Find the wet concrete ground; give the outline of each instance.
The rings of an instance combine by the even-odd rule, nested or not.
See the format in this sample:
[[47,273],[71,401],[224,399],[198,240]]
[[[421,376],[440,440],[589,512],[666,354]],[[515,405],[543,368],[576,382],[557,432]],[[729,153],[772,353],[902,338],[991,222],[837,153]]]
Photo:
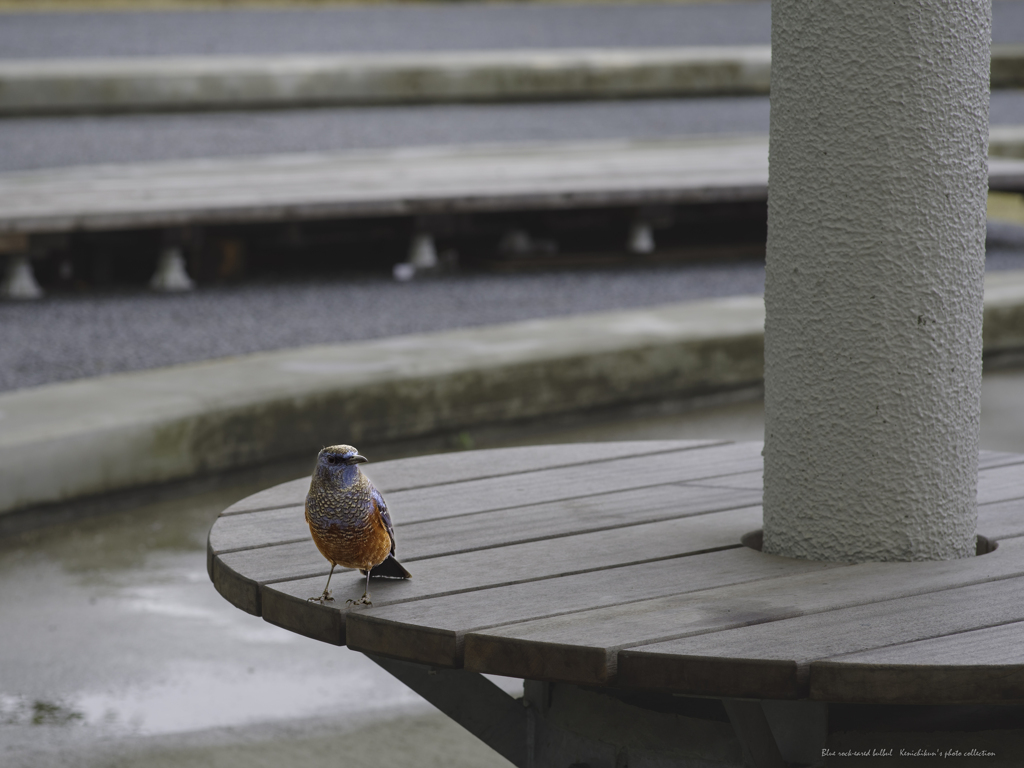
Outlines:
[[[505,766],[509,764],[440,715],[359,654],[294,635],[233,608],[214,591],[205,572],[205,537],[217,513],[231,502],[265,486],[302,474],[301,467],[273,467],[258,481],[12,537],[0,544],[0,700],[0,765],[16,768],[128,766],[345,766]],[[669,405],[520,430],[480,431],[466,436],[476,447],[553,442],[677,438],[762,439],[763,407],[756,393],[706,401],[697,410]],[[983,390],[982,447],[1024,453],[1024,369],[986,371]],[[400,446],[362,448],[372,458],[382,459],[408,452]]]

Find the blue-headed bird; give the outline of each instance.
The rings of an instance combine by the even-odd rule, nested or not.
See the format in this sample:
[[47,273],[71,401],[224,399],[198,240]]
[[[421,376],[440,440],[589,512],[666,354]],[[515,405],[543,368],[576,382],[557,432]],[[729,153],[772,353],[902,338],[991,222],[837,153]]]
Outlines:
[[346,603],[372,605],[369,594],[369,580],[372,575],[404,579],[412,576],[395,558],[395,537],[392,523],[384,498],[358,466],[368,460],[350,445],[335,445],[320,450],[305,503],[305,516],[314,542],[319,550],[332,566],[325,589],[321,595],[309,598],[320,602],[333,601],[329,586],[335,567],[358,568],[366,577],[366,588],[361,600],[349,599]]

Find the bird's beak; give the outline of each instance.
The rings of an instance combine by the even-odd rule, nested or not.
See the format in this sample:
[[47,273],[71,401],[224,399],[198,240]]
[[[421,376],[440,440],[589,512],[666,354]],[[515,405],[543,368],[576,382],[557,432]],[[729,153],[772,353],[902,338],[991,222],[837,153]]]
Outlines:
[[351,464],[357,464],[366,463],[369,459],[359,454],[357,454],[348,459],[346,463]]

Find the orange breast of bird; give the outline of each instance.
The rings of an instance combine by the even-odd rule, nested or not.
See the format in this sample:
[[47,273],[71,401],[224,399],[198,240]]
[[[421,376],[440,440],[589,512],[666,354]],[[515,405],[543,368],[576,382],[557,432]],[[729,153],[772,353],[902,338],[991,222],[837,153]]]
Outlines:
[[370,486],[367,482],[365,488],[349,488],[338,494],[334,489],[312,488],[306,500],[305,515],[315,544],[323,556],[332,564],[347,568],[369,569],[385,560],[391,549],[391,540],[370,492]]

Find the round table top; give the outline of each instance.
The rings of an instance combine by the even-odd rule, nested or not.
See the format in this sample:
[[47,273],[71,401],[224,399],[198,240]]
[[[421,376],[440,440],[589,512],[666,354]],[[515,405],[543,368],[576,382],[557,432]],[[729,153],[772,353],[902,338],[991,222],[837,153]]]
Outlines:
[[336,602],[324,605],[306,600],[322,591],[330,566],[314,547],[302,511],[309,478],[288,482],[244,499],[221,513],[208,538],[208,568],[217,590],[235,606],[297,633],[355,650],[427,664],[530,679],[706,696],[904,704],[1024,701],[1024,455],[981,453],[978,532],[998,547],[986,555],[955,561],[851,564],[807,561],[768,555],[740,542],[761,526],[762,444],[703,441],[647,441],[526,447],[435,455],[362,466],[388,502],[396,529],[397,555],[414,577],[406,581],[381,579],[371,582],[372,607],[346,607],[344,598],[361,596],[364,582],[358,572],[336,572],[331,583]]

